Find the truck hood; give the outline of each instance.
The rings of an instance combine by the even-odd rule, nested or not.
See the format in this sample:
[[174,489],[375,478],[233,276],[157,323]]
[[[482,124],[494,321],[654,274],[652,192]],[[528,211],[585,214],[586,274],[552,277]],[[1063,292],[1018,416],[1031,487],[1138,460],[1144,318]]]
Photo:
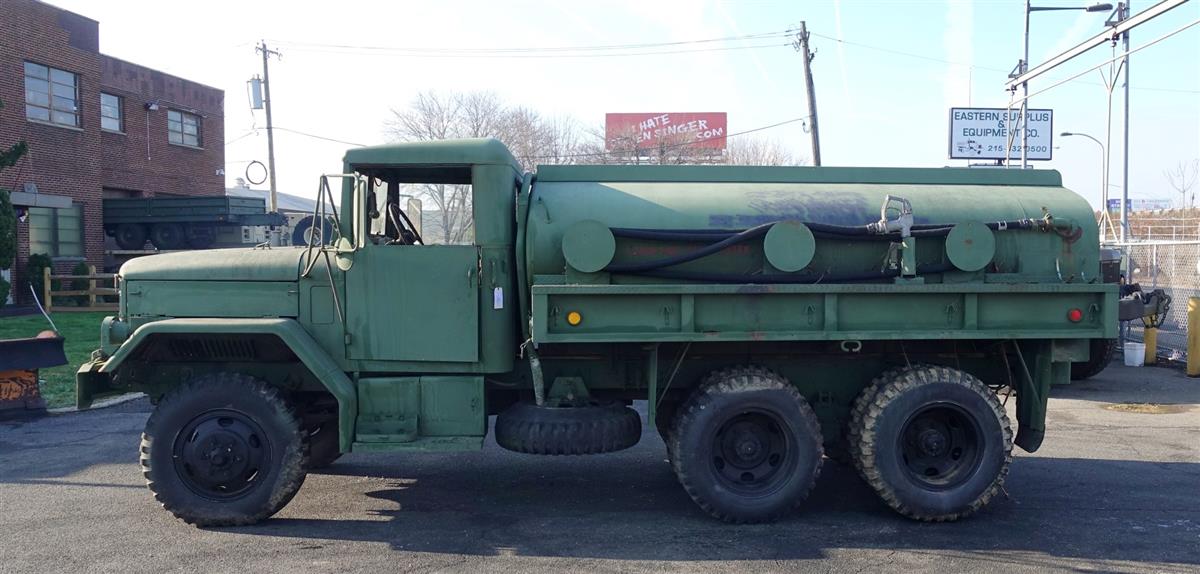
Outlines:
[[124,280],[229,281],[296,281],[299,273],[299,265],[305,251],[304,247],[284,247],[268,249],[242,248],[203,250],[169,253],[135,258],[125,263],[119,272]]

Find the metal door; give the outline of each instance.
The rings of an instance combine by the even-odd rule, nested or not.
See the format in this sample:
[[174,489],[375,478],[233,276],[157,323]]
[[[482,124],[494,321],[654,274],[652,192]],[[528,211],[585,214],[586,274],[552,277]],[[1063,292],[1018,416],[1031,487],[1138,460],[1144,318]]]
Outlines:
[[479,252],[476,246],[366,245],[356,253],[353,266],[347,273],[347,332],[349,336],[348,354],[353,359],[434,362],[476,362],[479,357]]

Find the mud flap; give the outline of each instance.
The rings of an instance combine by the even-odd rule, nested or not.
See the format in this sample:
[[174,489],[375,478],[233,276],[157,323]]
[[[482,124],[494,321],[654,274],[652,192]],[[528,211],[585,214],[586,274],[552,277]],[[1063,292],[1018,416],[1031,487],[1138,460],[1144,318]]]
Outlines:
[[1034,452],[1039,449],[1045,436],[1047,404],[1051,384],[1066,384],[1070,377],[1070,362],[1055,361],[1053,343],[1049,341],[1024,341],[1013,344],[1017,351],[1018,363],[1017,379],[1020,387],[1017,391],[1017,407],[1018,431],[1014,444],[1027,452]]

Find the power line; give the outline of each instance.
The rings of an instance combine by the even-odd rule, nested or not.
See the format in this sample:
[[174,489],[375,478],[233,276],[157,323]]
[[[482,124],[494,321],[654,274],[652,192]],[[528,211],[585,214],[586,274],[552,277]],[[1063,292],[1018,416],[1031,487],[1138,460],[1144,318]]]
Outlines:
[[[913,53],[885,47],[855,42],[834,37],[810,32],[812,36],[847,45],[905,57],[946,64],[963,66],[983,70],[991,71],[1008,75],[1009,70],[959,61],[949,60],[932,56]],[[1200,90],[1138,86],[1129,87],[1134,90],[1197,94]],[[1087,85],[1102,86],[1102,84],[1084,80],[1076,79],[1070,81]],[[1057,78],[1048,78],[1053,80]]]
[[658,48],[711,43],[719,43],[789,37],[793,30],[787,30],[714,38],[666,42],[580,46],[536,47],[449,48],[433,47],[404,47],[313,43],[279,40],[271,41],[297,48],[305,47],[310,48],[342,49],[389,52],[403,52],[413,54],[480,54],[484,55],[495,54],[608,51]]
[[[623,151],[610,151],[555,155],[536,156],[529,158],[534,160],[549,159],[558,159],[592,157],[600,157],[610,155],[622,155],[635,150],[625,150]],[[771,124],[737,132],[726,134],[726,138],[736,137],[767,130],[809,119],[805,116],[785,120]],[[346,141],[283,127],[275,126],[274,129],[316,139],[337,143],[362,147],[367,144]],[[684,142],[682,143],[653,148],[654,151],[666,151],[693,145],[695,142]]]
[[781,47],[791,47],[791,42],[776,43],[674,50],[600,53],[493,53],[480,52],[462,53],[452,53],[393,51],[388,52],[368,50],[308,48],[300,46],[287,46],[292,52],[313,52],[318,53],[405,57],[436,58],[497,59],[530,59],[599,58],[648,56],[735,51]]
[[368,145],[363,143],[351,142],[337,139],[318,135],[310,133],[283,127],[275,126],[274,129],[312,138],[342,144],[362,147]]
[[253,130],[243,133],[239,136],[232,139],[227,140],[226,145],[234,143],[252,136],[257,136],[259,130]]

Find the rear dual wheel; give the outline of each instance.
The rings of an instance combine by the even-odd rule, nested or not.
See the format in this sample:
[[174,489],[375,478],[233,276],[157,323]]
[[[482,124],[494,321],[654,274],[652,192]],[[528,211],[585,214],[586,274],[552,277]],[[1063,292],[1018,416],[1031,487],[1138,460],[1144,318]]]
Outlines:
[[853,410],[848,439],[855,465],[864,479],[890,507],[901,514],[921,521],[951,521],[973,514],[989,502],[1001,489],[1011,461],[1012,433],[1008,417],[996,396],[984,383],[970,374],[951,368],[927,365],[888,371],[863,391]]
[[672,466],[679,481],[693,500],[707,513],[725,522],[742,523],[770,521],[792,510],[804,500],[814,485],[822,463],[822,440],[818,421],[811,408],[795,387],[780,375],[760,367],[739,367],[715,372],[709,376],[679,408],[668,436]]

